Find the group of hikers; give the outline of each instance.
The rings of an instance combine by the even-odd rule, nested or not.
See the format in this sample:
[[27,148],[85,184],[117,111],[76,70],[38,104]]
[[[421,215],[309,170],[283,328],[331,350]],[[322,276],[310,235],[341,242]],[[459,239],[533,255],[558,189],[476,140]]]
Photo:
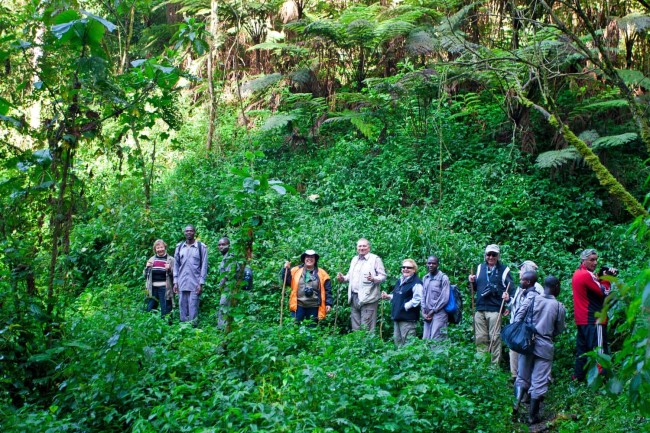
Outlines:
[[[540,285],[538,281],[538,266],[530,259],[519,264],[519,285],[515,284],[509,267],[500,262],[500,246],[491,243],[485,249],[484,260],[468,278],[474,309],[473,321],[477,351],[489,352],[492,364],[499,365],[502,353],[501,318],[510,316],[511,323],[526,321],[534,326],[534,347],[525,353],[509,350],[510,371],[514,382],[515,410],[524,402],[530,402],[528,420],[530,424],[540,422],[540,406],[551,379],[551,370],[554,354],[553,339],[565,329],[566,310],[556,298],[560,292],[560,280],[549,274]],[[370,241],[362,237],[356,244],[357,253],[352,259],[347,273],[338,272],[335,278],[340,283],[346,284],[352,332],[363,329],[374,333],[380,301],[389,301],[394,325],[393,338],[398,347],[415,337],[418,324],[423,319],[423,339],[442,340],[447,338],[448,314],[446,309],[453,295],[449,277],[439,269],[440,259],[434,255],[428,257],[426,263],[427,273],[420,279],[417,262],[409,258],[402,260],[401,273],[390,294],[380,289],[387,277],[382,259],[371,251]],[[149,298],[148,311],[160,305],[161,316],[169,314],[174,302],[174,293],[179,296],[180,321],[195,321],[198,315],[199,300],[207,275],[207,247],[195,239],[195,226],[189,225],[184,229],[185,240],[176,245],[173,256],[167,253],[165,243],[159,239],[154,244],[154,256],[147,261],[145,271]],[[616,268],[601,267],[597,273],[598,253],[593,249],[586,249],[580,253],[580,264],[572,279],[575,321],[577,326],[576,354],[573,378],[578,381],[585,381],[586,353],[594,350],[607,351],[607,316],[600,314],[610,290],[610,280],[602,276],[617,276]],[[334,307],[331,278],[328,273],[317,265],[321,256],[313,249],[307,249],[300,257],[300,263],[293,268],[287,260],[280,272],[282,287],[290,287],[289,310],[296,323],[308,321],[309,326],[316,326]],[[229,252],[230,242],[225,236],[219,240],[218,246],[222,259],[219,269],[221,277],[220,286],[224,286],[232,264],[232,256]],[[220,301],[219,324],[223,324],[222,310],[229,305],[224,290]],[[248,271],[249,282],[252,286],[252,276]]]

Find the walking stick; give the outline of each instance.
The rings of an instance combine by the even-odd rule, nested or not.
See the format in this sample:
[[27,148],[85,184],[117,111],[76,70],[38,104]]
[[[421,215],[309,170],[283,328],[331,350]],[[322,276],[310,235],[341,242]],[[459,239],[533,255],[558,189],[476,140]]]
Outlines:
[[379,301],[381,305],[380,312],[381,317],[380,320],[379,331],[380,335],[380,339],[383,340],[383,329],[384,309],[384,304],[383,299]]
[[[490,337],[490,343],[488,351],[491,352],[494,342],[495,339],[497,335],[500,331],[501,320],[503,312],[503,308],[505,303],[505,298],[502,297],[502,301],[499,312],[496,325],[492,334]],[[507,288],[506,286],[506,291],[510,290],[509,289],[510,284],[509,282]]]
[[280,309],[280,326],[282,326],[283,320],[283,306],[284,302],[285,290],[288,272],[289,272],[289,269],[285,267],[284,281],[283,282],[281,298]]
[[341,288],[341,284],[340,281],[337,285],[338,287],[337,292],[336,303],[336,307],[334,324],[335,330],[337,326],[337,321],[339,309],[339,301]]

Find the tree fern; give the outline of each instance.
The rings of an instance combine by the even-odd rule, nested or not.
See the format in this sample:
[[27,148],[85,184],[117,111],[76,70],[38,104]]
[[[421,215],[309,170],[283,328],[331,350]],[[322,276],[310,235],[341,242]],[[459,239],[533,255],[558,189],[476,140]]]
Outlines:
[[556,168],[573,161],[581,159],[579,152],[573,147],[569,147],[564,149],[544,152],[539,155],[536,160],[536,167],[544,169],[547,168]]

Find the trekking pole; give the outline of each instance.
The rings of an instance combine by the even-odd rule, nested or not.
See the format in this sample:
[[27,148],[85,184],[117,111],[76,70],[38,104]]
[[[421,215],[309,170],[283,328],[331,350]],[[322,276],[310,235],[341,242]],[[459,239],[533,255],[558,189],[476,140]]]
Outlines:
[[[474,287],[475,283],[469,281],[469,285],[471,298],[471,309],[472,321],[473,327],[474,339],[476,339],[476,332],[474,316],[475,312],[475,304]],[[469,272],[471,273],[471,269]]]
[[380,301],[381,306],[380,310],[380,322],[379,329],[380,339],[383,340],[383,329],[384,309],[384,303],[382,298]]
[[341,285],[340,281],[337,285],[338,289],[337,290],[336,305],[334,325],[334,326],[336,330],[337,325],[337,321],[339,309],[339,303],[341,287]]
[[[491,352],[492,346],[493,348],[494,341],[497,335],[500,331],[501,320],[503,312],[503,308],[505,304],[505,298],[502,297],[502,301],[499,312],[496,325],[494,330],[490,338],[490,343],[488,351]],[[510,290],[509,289],[510,284],[509,282],[507,288],[506,286],[506,291]]]
[[281,299],[280,308],[280,326],[282,326],[283,320],[283,306],[284,302],[285,292],[287,277],[289,270],[289,269],[285,267],[284,270],[284,279],[282,289]]

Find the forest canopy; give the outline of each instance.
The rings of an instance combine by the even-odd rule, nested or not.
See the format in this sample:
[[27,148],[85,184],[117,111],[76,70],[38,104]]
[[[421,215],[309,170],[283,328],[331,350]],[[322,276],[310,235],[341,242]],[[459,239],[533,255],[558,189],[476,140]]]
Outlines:
[[[3,431],[170,431],[528,431],[521,419],[511,415],[512,391],[506,365],[494,369],[474,348],[470,289],[466,283],[488,244],[500,244],[502,262],[515,270],[525,260],[535,260],[541,276],[556,275],[561,281],[560,301],[566,306],[568,329],[556,338],[553,380],[545,406],[547,431],[648,431],[650,408],[648,185],[650,57],[650,5],[644,0],[495,1],[407,0],[389,2],[300,0],[6,0],[0,4],[0,424]],[[465,298],[463,323],[449,327],[449,340],[434,349],[423,339],[395,349],[389,305],[380,308],[377,333],[351,332],[346,286],[333,282],[334,307],[317,329],[293,326],[279,273],[286,260],[296,265],[305,249],[315,249],[330,276],[346,271],[359,238],[367,238],[385,264],[388,278],[381,288],[390,292],[404,258],[414,259],[421,267],[432,253]],[[190,223],[209,252],[209,269],[196,327],[179,324],[176,305],[169,321],[146,309],[144,269],[156,239],[163,239],[172,253]],[[571,278],[584,248],[596,248],[602,264],[620,269],[602,314],[609,316],[610,354],[591,353],[586,386],[571,381],[576,342]],[[242,273],[233,268],[227,284],[220,285],[218,240],[228,235],[234,260],[254,272],[253,289],[241,290]],[[217,326],[222,293],[231,297],[224,328]],[[599,364],[610,376],[598,375]]]

